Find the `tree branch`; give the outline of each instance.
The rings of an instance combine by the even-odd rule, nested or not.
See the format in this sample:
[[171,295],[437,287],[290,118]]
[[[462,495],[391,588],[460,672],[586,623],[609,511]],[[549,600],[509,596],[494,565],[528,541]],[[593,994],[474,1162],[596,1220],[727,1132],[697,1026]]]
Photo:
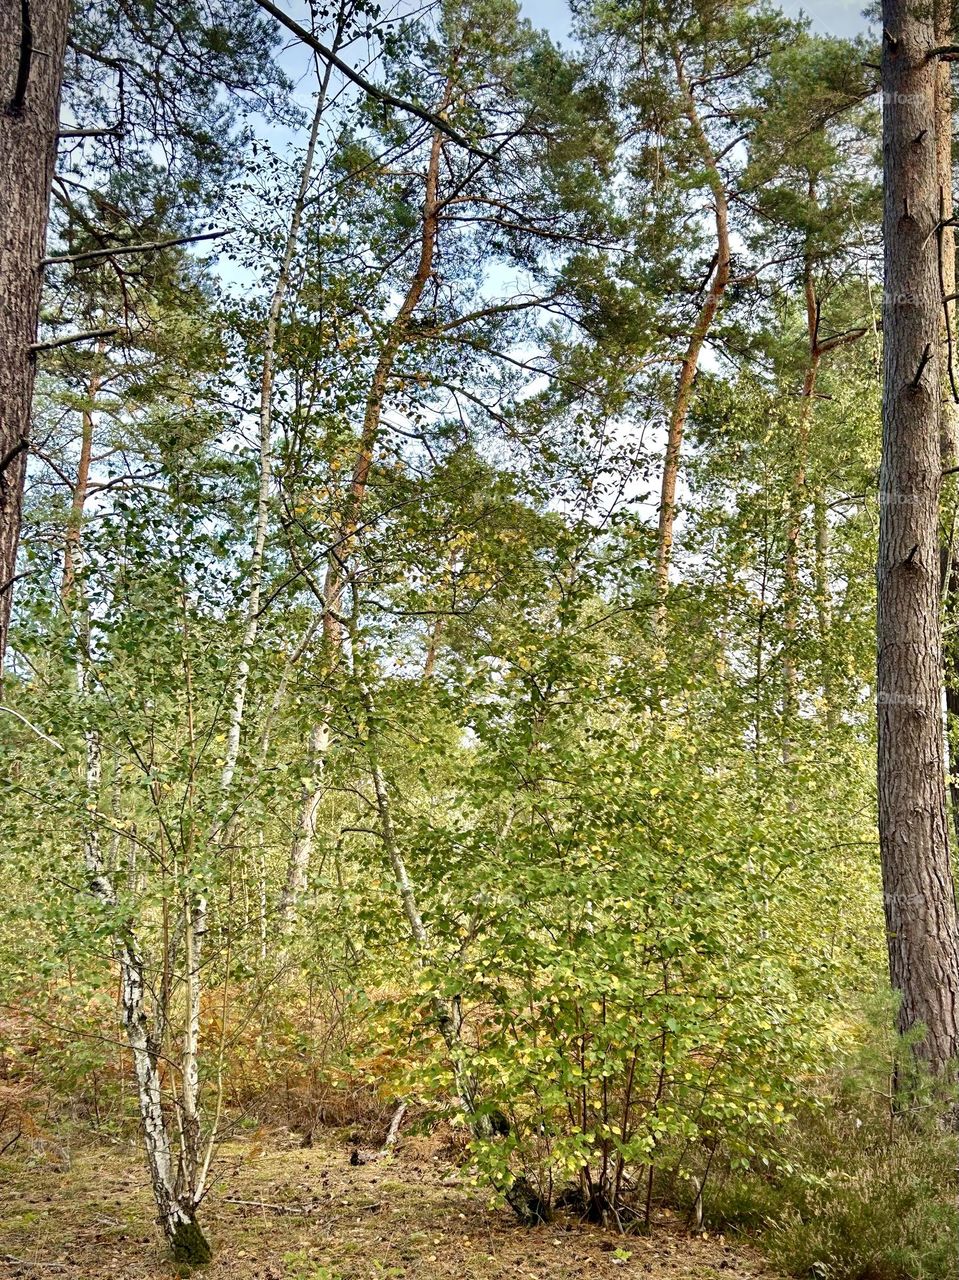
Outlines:
[[77,343],[88,339],[110,337],[119,332],[119,326],[113,326],[102,329],[76,332],[61,337],[31,344],[28,350],[34,354]]
[[0,711],[6,712],[12,715],[41,739],[51,745],[55,747],[62,752],[66,749],[58,740],[50,736],[45,733],[18,711],[6,705],[0,705]]
[[23,113],[33,53],[33,40],[29,0],[21,0],[20,6],[21,14],[21,37],[17,73],[13,96],[7,109],[9,115],[19,116]]
[[156,251],[167,248],[221,237],[230,233],[231,228],[223,230],[132,245],[121,245],[71,254],[53,255],[41,260],[40,266],[64,264],[134,253]]
[[102,128],[70,128],[58,130],[57,139],[77,139],[116,136],[120,131],[119,125]]
[[385,104],[414,115],[446,135],[472,153],[487,158],[491,158],[488,153],[477,147],[440,117],[416,104],[397,97],[373,84],[342,59],[312,33],[286,14],[269,0],[256,0],[259,6],[272,16],[300,40],[339,70],[368,95]]

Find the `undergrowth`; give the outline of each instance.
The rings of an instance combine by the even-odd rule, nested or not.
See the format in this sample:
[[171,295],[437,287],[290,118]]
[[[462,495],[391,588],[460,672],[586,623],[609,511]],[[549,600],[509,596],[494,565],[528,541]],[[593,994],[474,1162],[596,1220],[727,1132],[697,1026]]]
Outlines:
[[715,1162],[703,1196],[703,1221],[708,1228],[744,1230],[755,1236],[774,1267],[791,1275],[819,1280],[954,1280],[959,1268],[959,1220],[957,1164],[959,1137],[942,1122],[951,1109],[942,1089],[914,1078],[896,1089],[896,1063],[908,1063],[908,1047],[872,1043],[834,1073],[783,1134],[777,1159],[737,1168]]

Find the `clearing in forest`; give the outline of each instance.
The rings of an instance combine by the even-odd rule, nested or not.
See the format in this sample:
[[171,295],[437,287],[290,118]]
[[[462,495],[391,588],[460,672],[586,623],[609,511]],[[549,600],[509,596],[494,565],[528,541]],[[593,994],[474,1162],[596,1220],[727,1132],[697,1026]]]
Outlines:
[[[531,1230],[518,1225],[508,1209],[497,1209],[442,1155],[415,1138],[391,1157],[353,1167],[349,1147],[327,1134],[308,1149],[290,1148],[274,1137],[269,1143],[232,1142],[220,1150],[220,1174],[203,1208],[216,1258],[201,1274],[215,1280],[360,1280],[447,1277],[459,1280],[540,1277],[563,1280],[585,1277],[651,1277],[655,1280],[735,1280],[772,1275],[756,1254],[719,1236],[690,1235],[667,1217],[660,1221],[651,1237],[624,1237],[579,1222],[574,1216],[559,1215],[551,1224]],[[134,1147],[118,1150],[88,1147],[72,1152],[19,1150],[0,1163],[0,1277],[62,1276],[86,1280],[150,1280],[174,1274],[153,1222],[155,1208]]]

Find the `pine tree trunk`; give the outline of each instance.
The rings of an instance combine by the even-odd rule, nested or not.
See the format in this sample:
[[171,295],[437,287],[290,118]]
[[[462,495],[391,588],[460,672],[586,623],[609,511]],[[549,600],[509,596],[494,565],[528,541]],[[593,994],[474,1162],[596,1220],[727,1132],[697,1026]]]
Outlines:
[[939,342],[942,305],[937,238],[940,204],[934,121],[937,66],[933,13],[909,0],[884,0],[883,101],[885,309],[884,313],[883,453],[880,485],[877,644],[878,771],[879,826],[891,984],[900,996],[898,1026],[903,1033],[922,1023],[926,1032],[916,1051],[936,1072],[943,1072],[959,1051],[959,956],[955,893],[950,866],[941,724],[941,656],[938,523],[941,480]]
[[675,55],[677,79],[696,151],[705,169],[713,196],[716,233],[716,250],[715,265],[707,285],[708,291],[695,322],[681,365],[668,429],[667,442],[661,486],[656,560],[657,626],[661,627],[665,619],[665,599],[668,591],[676,508],[676,492],[684,434],[701,353],[730,280],[731,254],[728,224],[728,198],[725,184],[701,121],[678,51]]
[[21,523],[35,367],[30,347],[36,341],[49,200],[56,155],[60,89],[66,40],[69,6],[67,0],[0,0],[0,667],[6,650]]
[[[71,498],[71,506],[64,544],[63,569],[61,583],[61,599],[66,607],[73,593],[82,529],[83,518],[89,483],[93,444],[95,404],[100,385],[100,371],[95,367],[90,376],[87,391],[88,402],[81,414],[81,445],[77,469],[77,475]],[[103,348],[102,343],[98,349],[98,356],[102,355]]]
[[[956,401],[959,378],[956,324],[956,252],[954,227],[948,224],[954,215],[952,190],[953,126],[951,64],[943,60],[939,65],[936,86],[936,139],[942,225],[939,232],[940,281],[945,300],[941,324],[943,341],[940,346],[942,396],[941,455],[943,470],[947,471],[956,465],[959,454],[959,406]],[[943,597],[943,618],[946,628],[943,650],[945,691],[945,730],[954,849],[959,856],[959,637],[955,632],[959,576],[956,572],[956,481],[952,477],[944,486],[941,520],[941,553]],[[936,43],[943,46],[953,43],[951,3],[937,0],[935,17]]]

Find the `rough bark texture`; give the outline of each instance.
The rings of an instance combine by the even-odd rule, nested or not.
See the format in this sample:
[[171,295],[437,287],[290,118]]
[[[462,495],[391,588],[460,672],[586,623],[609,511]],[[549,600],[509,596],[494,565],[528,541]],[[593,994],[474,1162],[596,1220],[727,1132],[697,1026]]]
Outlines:
[[15,576],[30,429],[30,418],[35,368],[30,346],[36,341],[49,199],[56,155],[59,103],[69,7],[67,0],[0,0],[0,665],[6,649]]
[[879,825],[891,985],[900,993],[899,1028],[905,1032],[922,1023],[926,1034],[916,1049],[935,1071],[944,1071],[959,1050],[959,960],[955,895],[950,866],[941,724],[941,659],[938,522],[941,473],[939,362],[936,357],[942,311],[937,239],[940,205],[934,118],[938,65],[931,52],[936,43],[932,10],[914,0],[884,0],[883,111],[885,292],[884,315],[883,457],[880,484],[877,662]]
[[[939,231],[941,286],[943,296],[942,327],[943,344],[940,348],[940,356],[943,366],[941,376],[943,399],[940,430],[943,465],[946,469],[956,463],[959,446],[959,407],[955,398],[959,388],[959,370],[956,363],[956,256],[955,231],[950,222],[954,215],[952,184],[953,115],[952,106],[951,63],[942,60],[938,65],[935,92],[935,126],[941,224]],[[935,18],[936,45],[945,46],[953,44],[950,0],[937,0]]]
[[[951,63],[943,61],[939,64],[936,86],[936,143],[942,225],[939,232],[940,282],[944,297],[940,354],[942,366],[940,377],[943,400],[940,435],[942,464],[945,472],[956,465],[959,447],[959,407],[956,403],[956,390],[959,386],[959,368],[957,364],[956,303],[956,252],[954,228],[948,224],[954,215],[952,188],[953,152],[953,127]],[[954,848],[959,851],[959,637],[956,632],[957,595],[959,580],[956,570],[956,481],[952,477],[944,487],[941,515],[943,612],[947,628],[943,654],[946,697],[946,740]],[[941,47],[953,44],[951,3],[939,0],[935,12],[936,41]]]

